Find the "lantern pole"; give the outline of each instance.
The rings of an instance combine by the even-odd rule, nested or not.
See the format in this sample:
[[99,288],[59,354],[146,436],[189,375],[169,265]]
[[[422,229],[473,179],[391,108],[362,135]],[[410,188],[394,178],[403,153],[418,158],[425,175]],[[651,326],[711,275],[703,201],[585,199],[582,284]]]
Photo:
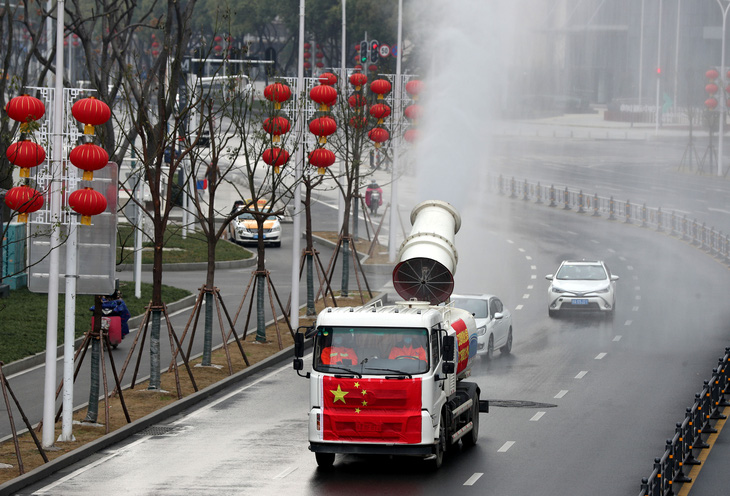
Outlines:
[[[348,82],[347,78],[346,61],[346,0],[342,0],[342,39],[341,43],[342,47],[341,52],[341,75],[340,82],[341,94],[343,98],[347,98],[347,86]],[[342,226],[344,219],[344,213],[345,203],[344,192],[338,189],[339,193],[338,198],[338,226]],[[340,178],[345,174],[345,161],[340,161],[339,170]]]
[[58,319],[59,265],[59,247],[61,243],[59,224],[60,224],[61,200],[60,178],[62,173],[62,160],[63,150],[62,145],[63,83],[63,72],[64,58],[63,41],[65,9],[64,0],[57,0],[56,5],[57,12],[56,39],[55,80],[53,125],[53,145],[51,162],[50,201],[51,220],[54,225],[50,236],[49,275],[45,369],[43,419],[42,438],[42,447],[48,448],[53,446],[55,431],[55,396]]
[[661,115],[660,99],[661,83],[661,54],[662,32],[662,22],[663,0],[659,0],[658,25],[658,42],[656,76],[657,77],[656,84],[656,112],[655,135],[658,135],[659,131]]
[[305,0],[300,0],[299,9],[299,31],[297,93],[297,110],[296,130],[295,134],[298,145],[296,149],[294,183],[294,206],[292,215],[293,221],[293,235],[292,244],[293,260],[291,276],[291,297],[290,318],[291,326],[294,330],[299,327],[299,299],[300,301],[298,262],[301,258],[301,181],[303,166],[303,148],[304,144],[303,131],[304,100],[303,96],[304,84],[304,40]]
[[[400,126],[399,132],[399,136],[394,137],[394,144],[393,161],[391,169],[391,204],[389,224],[389,239],[388,243],[389,251],[389,261],[392,263],[396,261],[396,228],[398,220],[398,181],[399,157],[399,145],[402,134],[402,126]],[[398,7],[397,49],[396,60],[395,99],[394,111],[401,113],[402,102],[402,77],[401,73],[402,33],[402,0],[399,0]],[[398,115],[399,120],[403,117]]]
[[720,78],[722,85],[720,92],[719,125],[718,142],[717,175],[721,178],[723,168],[722,164],[723,156],[724,128],[725,114],[727,110],[727,100],[724,88],[727,82],[727,76],[725,66],[725,51],[726,29],[727,14],[730,9],[730,2],[724,5],[721,0],[716,0],[721,9],[723,14],[722,35]]

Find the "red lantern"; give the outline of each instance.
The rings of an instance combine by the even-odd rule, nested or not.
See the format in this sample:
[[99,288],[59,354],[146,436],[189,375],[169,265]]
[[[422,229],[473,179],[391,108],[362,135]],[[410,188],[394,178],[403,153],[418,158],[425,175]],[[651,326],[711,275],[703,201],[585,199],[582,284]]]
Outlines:
[[28,140],[22,140],[9,146],[6,151],[6,156],[11,163],[22,168],[18,176],[26,178],[30,176],[30,168],[38,166],[45,160],[46,156],[45,150],[40,145]]
[[222,36],[218,35],[214,37],[214,41],[217,43],[219,43],[223,40]]
[[377,119],[377,124],[382,124],[384,119],[388,117],[391,113],[391,109],[387,104],[379,103],[371,106],[369,111],[371,116]]
[[375,73],[378,71],[378,66],[374,64],[372,64],[368,66],[368,71],[374,74]]
[[93,97],[89,97],[76,101],[72,107],[72,114],[74,118],[80,122],[85,124],[84,130],[84,134],[94,134],[94,126],[103,124],[109,120],[111,116],[111,111],[107,104]]
[[336,84],[338,80],[336,75],[332,73],[327,72],[322,74],[321,74],[318,79],[320,83],[320,84],[325,85],[332,86]]
[[389,138],[389,131],[382,127],[375,127],[368,132],[368,136],[371,141],[375,142],[375,147],[379,149],[383,142],[387,141]]
[[307,52],[304,52],[303,56],[305,60],[309,60],[311,57],[311,53]]
[[362,129],[367,123],[367,118],[364,116],[354,116],[350,118],[349,122],[350,126],[356,129]]
[[419,136],[419,131],[415,128],[409,128],[404,134],[404,138],[407,142],[412,143],[413,143],[418,140]]
[[311,48],[311,44],[307,42],[305,42],[303,46],[305,50],[309,50]]
[[311,63],[307,61],[308,62],[304,62],[303,65],[304,69],[310,69],[311,67]]
[[324,145],[327,141],[327,137],[335,132],[337,128],[336,120],[328,116],[323,117],[316,118],[309,122],[309,129],[311,133],[319,137],[319,143]]
[[366,98],[362,95],[358,93],[353,93],[348,99],[348,103],[351,108],[357,108],[364,107],[367,102]]
[[315,53],[315,57],[320,59],[323,58],[324,58],[324,53],[320,51],[319,51]]
[[326,168],[334,164],[336,158],[334,153],[328,149],[322,148],[318,148],[308,153],[308,159],[310,164],[318,168],[318,174],[324,174]]
[[272,140],[275,144],[281,141],[280,136],[290,131],[291,127],[290,123],[288,119],[282,116],[277,116],[268,118],[264,121],[263,126],[264,130],[269,134],[273,135]]
[[44,202],[43,197],[38,191],[26,185],[22,185],[11,189],[6,193],[5,200],[6,205],[11,209],[19,212],[18,222],[27,222],[28,214],[37,211],[42,207]]
[[424,83],[420,80],[412,80],[406,83],[406,92],[416,101],[424,89]]
[[262,158],[267,165],[274,166],[276,174],[280,173],[280,167],[288,163],[290,156],[289,152],[284,149],[276,147],[265,149],[262,155]]
[[706,70],[705,77],[709,80],[714,80],[718,78],[719,77],[719,73],[715,69],[711,69],[707,71]]
[[718,105],[718,101],[714,98],[708,98],[704,103],[707,108],[711,110],[715,109]]
[[281,108],[281,103],[287,101],[291,96],[291,90],[289,86],[282,83],[279,82],[268,85],[264,90],[264,97],[268,100],[274,102],[274,106],[277,110]]
[[363,67],[361,64],[357,64],[354,66],[354,70],[358,71],[362,71]]
[[109,161],[109,154],[102,148],[92,143],[87,143],[76,147],[70,152],[69,157],[72,164],[84,171],[82,179],[88,181],[93,180],[93,172],[101,169],[106,166]]
[[36,98],[26,94],[11,99],[6,106],[6,112],[10,118],[23,124],[33,121],[41,119],[45,113],[45,107],[42,101]]
[[81,225],[91,225],[91,216],[100,214],[106,210],[107,204],[106,198],[100,193],[88,187],[76,191],[71,194],[68,199],[68,204],[73,210],[81,215]]
[[378,99],[383,99],[385,94],[389,93],[392,87],[390,81],[383,79],[379,79],[374,81],[370,84],[370,88],[372,92],[378,94]]
[[705,86],[705,90],[708,94],[713,95],[718,91],[718,85],[714,83],[709,83]]
[[334,87],[326,85],[320,85],[313,87],[310,91],[310,99],[319,104],[319,111],[328,111],[330,107],[336,103],[337,95],[337,91]]
[[319,61],[318,60],[315,64],[317,68],[321,68],[320,69],[324,67],[324,63]]
[[358,91],[367,83],[367,76],[362,73],[355,73],[350,76],[349,80],[352,85],[355,86],[355,90]]
[[407,107],[404,111],[405,116],[410,120],[415,121],[419,120],[423,114],[423,110],[421,106],[416,104],[414,104]]

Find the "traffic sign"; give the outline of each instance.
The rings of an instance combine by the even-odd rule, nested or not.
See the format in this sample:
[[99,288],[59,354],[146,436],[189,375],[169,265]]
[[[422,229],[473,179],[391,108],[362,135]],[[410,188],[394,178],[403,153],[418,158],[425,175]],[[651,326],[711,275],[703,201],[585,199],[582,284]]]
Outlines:
[[389,46],[385,44],[381,44],[379,48],[379,55],[384,58],[389,56],[391,51]]

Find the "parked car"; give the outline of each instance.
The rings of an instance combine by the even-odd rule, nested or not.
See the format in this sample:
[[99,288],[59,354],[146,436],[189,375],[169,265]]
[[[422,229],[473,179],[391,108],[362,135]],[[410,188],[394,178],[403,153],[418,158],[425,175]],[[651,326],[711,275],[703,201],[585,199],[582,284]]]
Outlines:
[[[253,214],[246,212],[240,214],[237,218],[232,221],[233,241],[240,244],[253,243],[258,243],[258,224],[256,219]],[[263,228],[264,243],[276,247],[281,247],[281,224],[280,220],[276,215],[268,218],[264,221]]]
[[469,311],[474,315],[477,327],[477,338],[478,342],[477,353],[487,359],[492,360],[495,349],[499,349],[502,354],[507,354],[511,353],[513,338],[512,319],[510,311],[506,308],[498,297],[488,294],[452,294],[450,300],[454,307]]
[[615,283],[620,277],[612,274],[609,269],[603,261],[591,260],[566,260],[561,263],[556,273],[547,275],[546,279],[552,282],[548,288],[548,313],[550,317],[554,317],[561,311],[592,311],[601,312],[610,317],[614,316],[615,304]]

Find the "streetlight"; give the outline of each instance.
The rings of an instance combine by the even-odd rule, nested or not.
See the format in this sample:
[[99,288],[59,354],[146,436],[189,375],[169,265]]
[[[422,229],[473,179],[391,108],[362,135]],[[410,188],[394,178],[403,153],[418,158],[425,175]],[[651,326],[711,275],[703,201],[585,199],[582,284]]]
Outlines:
[[655,134],[658,134],[660,123],[660,101],[661,79],[661,48],[662,22],[663,0],[660,0],[659,4],[658,23],[658,41],[656,74],[657,78],[656,87],[656,113]]
[[[721,94],[719,105],[720,116],[718,140],[718,165],[717,163],[718,176],[722,177],[722,168],[724,125],[727,99],[723,88],[720,92]],[[721,55],[720,78],[723,83],[723,87],[725,86],[724,82],[726,81],[725,60],[725,46],[726,24],[728,11],[730,10],[730,1],[726,0],[716,0],[723,14],[722,37]],[[723,4],[724,1],[728,3]]]

